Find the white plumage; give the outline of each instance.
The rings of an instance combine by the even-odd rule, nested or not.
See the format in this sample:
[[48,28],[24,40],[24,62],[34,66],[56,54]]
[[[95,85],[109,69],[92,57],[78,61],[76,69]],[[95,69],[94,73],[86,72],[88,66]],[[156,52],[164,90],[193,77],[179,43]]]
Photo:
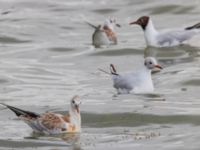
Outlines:
[[190,27],[188,27],[184,29],[175,30],[161,31],[156,30],[152,21],[150,17],[146,16],[142,16],[144,17],[141,17],[136,21],[129,23],[132,24],[137,24],[141,26],[144,32],[144,36],[146,41],[146,43],[148,46],[159,47],[169,47],[179,45],[186,41],[190,39],[195,35],[200,32],[200,23],[198,23]]
[[163,68],[159,65],[158,64],[155,58],[151,57],[147,57],[146,59],[145,57],[144,65],[139,71],[135,72],[126,73],[122,74],[118,74],[113,64],[110,65],[111,72],[113,81],[113,87],[117,90],[118,94],[126,94],[131,92],[132,91],[135,93],[149,93],[154,91],[154,87],[152,79],[151,74],[152,69],[157,68],[161,69]]

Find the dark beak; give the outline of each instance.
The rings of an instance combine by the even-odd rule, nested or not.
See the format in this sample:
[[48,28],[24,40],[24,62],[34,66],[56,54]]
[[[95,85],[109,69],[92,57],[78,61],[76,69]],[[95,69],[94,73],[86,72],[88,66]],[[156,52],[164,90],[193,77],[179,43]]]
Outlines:
[[121,27],[121,25],[120,24],[116,24],[117,27]]
[[75,105],[75,110],[76,108],[77,113],[80,113],[79,106],[80,105]]
[[160,65],[155,65],[154,67],[156,68],[163,69]]
[[137,21],[133,21],[135,22],[130,22],[129,25],[131,25],[135,24],[139,25],[139,22]]

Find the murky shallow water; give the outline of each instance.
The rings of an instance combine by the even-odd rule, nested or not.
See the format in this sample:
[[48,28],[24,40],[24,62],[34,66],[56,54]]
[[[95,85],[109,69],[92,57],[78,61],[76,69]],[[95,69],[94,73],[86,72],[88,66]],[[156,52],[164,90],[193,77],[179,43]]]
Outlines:
[[[103,0],[99,1],[85,0],[32,1],[22,0],[0,0],[1,15],[0,23],[0,101],[26,109],[40,112],[49,111],[66,111],[70,98],[77,93],[83,98],[82,112],[83,132],[79,135],[62,135],[58,137],[51,137],[33,134],[30,128],[15,117],[13,113],[3,107],[0,107],[0,149],[39,149],[43,150],[90,149],[145,149],[161,149],[166,150],[177,149],[199,149],[200,127],[200,103],[199,99],[200,81],[199,77],[200,69],[200,48],[192,46],[182,46],[171,48],[145,48],[143,34],[139,27],[128,26],[128,22],[146,14],[151,15],[156,23],[156,28],[187,26],[198,22],[200,10],[199,1],[190,1],[184,0],[176,1],[135,1],[129,0],[123,1],[117,0],[113,1]],[[122,95],[116,96],[116,91],[111,87],[112,83],[109,76],[97,70],[100,68],[107,69],[110,63],[116,64],[120,71],[135,69],[142,61],[144,56],[155,56],[165,69],[153,75],[156,90],[154,94],[138,95]],[[117,29],[119,37],[119,45],[100,49],[96,49],[91,46],[91,35],[93,30],[84,23],[84,19],[90,20],[98,24],[104,21],[107,16],[114,16],[122,25],[122,29]]]

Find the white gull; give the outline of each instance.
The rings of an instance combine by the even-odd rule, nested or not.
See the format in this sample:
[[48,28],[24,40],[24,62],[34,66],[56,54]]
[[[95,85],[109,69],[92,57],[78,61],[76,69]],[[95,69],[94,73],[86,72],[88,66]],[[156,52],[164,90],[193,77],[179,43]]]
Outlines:
[[181,44],[186,41],[190,39],[195,35],[199,33],[200,33],[200,23],[198,23],[192,26],[184,28],[184,29],[173,30],[161,31],[157,31],[150,17],[148,16],[142,16],[137,20],[133,22],[130,23],[130,25],[135,24],[140,25],[142,28],[144,32],[144,36],[146,41],[146,43],[148,46],[159,47],[167,47],[176,46]]
[[162,69],[162,68],[157,62],[155,58],[151,57],[146,57],[144,61],[144,65],[140,68],[140,70],[136,72],[132,72],[121,74],[119,74],[113,64],[110,65],[110,67],[113,83],[113,87],[117,90],[118,94],[127,94],[133,91],[133,93],[150,93],[154,91],[154,87],[151,75],[151,71],[156,68]]

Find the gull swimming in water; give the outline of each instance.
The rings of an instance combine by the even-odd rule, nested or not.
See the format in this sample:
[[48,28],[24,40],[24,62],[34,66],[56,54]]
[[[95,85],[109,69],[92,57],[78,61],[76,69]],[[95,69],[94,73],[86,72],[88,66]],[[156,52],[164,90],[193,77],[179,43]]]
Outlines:
[[113,87],[117,90],[118,94],[127,94],[131,92],[132,91],[135,93],[150,93],[154,91],[154,87],[151,75],[151,71],[155,68],[157,68],[162,69],[162,68],[157,62],[155,58],[151,57],[146,57],[144,61],[144,64],[142,68],[137,72],[131,72],[123,74],[119,74],[113,64],[110,65],[110,73],[112,76],[113,83]]
[[136,21],[130,23],[130,25],[136,24],[137,25],[141,26],[144,32],[144,36],[146,41],[146,43],[148,46],[159,47],[167,47],[176,46],[181,44],[186,41],[190,39],[195,35],[199,33],[200,33],[200,23],[198,23],[192,26],[184,28],[184,29],[175,30],[161,31],[157,31],[150,17],[148,16],[142,16]]
[[100,47],[104,45],[108,45],[117,44],[117,37],[116,33],[114,29],[115,29],[115,26],[120,27],[120,25],[116,23],[116,20],[112,18],[110,19],[106,19],[106,20],[103,25],[100,25],[96,26],[86,21],[86,23],[95,29],[95,30],[92,36],[92,44],[96,47]]
[[23,110],[6,104],[0,103],[5,106],[15,113],[18,118],[22,120],[26,123],[32,128],[34,132],[47,134],[51,134],[70,133],[81,132],[81,118],[79,106],[80,104],[80,100],[79,96],[75,96],[71,99],[70,104],[69,114],[64,115],[56,113],[51,112],[47,112],[42,114],[40,114],[33,112]]

